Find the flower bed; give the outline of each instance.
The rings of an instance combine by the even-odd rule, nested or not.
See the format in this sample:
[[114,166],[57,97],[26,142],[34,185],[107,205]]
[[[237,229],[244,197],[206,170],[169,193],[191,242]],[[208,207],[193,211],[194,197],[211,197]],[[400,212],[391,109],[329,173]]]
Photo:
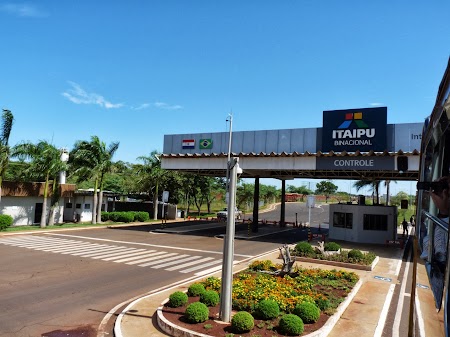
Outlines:
[[[200,300],[201,296],[197,297],[189,297],[189,301],[186,305],[174,308],[166,304],[161,308],[159,313],[168,321],[181,328],[196,332],[193,336],[202,335],[220,337],[243,336],[241,337],[259,336],[263,337],[286,336],[280,327],[280,321],[287,314],[291,315],[296,313],[300,315],[302,311],[297,308],[309,302],[309,306],[317,307],[320,313],[313,323],[304,317],[303,330],[303,335],[316,331],[321,328],[336,311],[339,306],[345,299],[358,282],[358,276],[352,272],[329,270],[296,268],[288,275],[281,276],[271,273],[275,269],[279,269],[269,261],[257,261],[251,264],[248,269],[233,276],[232,310],[236,311],[245,311],[255,316],[254,327],[249,332],[235,332],[231,324],[218,321],[219,305],[209,308],[208,319],[200,323],[189,323],[185,313],[188,306],[192,303]],[[258,310],[261,300],[276,302],[280,310],[280,315],[272,319],[259,319]],[[206,290],[220,291],[220,282],[218,278],[211,277],[201,282]],[[167,328],[168,323],[159,323],[165,331],[169,332],[171,328]],[[188,335],[177,332],[177,336]]]

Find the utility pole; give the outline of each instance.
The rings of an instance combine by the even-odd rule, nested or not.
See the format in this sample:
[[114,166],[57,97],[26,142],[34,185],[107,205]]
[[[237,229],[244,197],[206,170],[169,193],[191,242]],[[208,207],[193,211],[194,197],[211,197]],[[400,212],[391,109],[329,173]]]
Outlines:
[[231,171],[230,178],[229,191],[227,221],[226,234],[224,242],[223,256],[222,275],[221,289],[220,308],[219,316],[222,321],[227,322],[231,322],[232,292],[232,277],[233,273],[232,269],[233,265],[234,251],[235,223],[235,209],[236,187],[237,177],[238,171],[241,171],[238,164],[239,158],[234,158],[230,164]]

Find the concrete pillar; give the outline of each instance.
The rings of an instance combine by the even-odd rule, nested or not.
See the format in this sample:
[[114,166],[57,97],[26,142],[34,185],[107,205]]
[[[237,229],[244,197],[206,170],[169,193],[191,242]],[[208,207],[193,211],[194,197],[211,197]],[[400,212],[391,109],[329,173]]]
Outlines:
[[282,182],[281,201],[281,206],[280,223],[280,227],[284,227],[286,226],[285,219],[285,202],[286,186],[286,182],[283,178]]
[[259,209],[259,200],[260,182],[259,177],[255,177],[255,184],[253,206],[253,215],[252,232],[258,232],[258,228],[259,216],[258,217]]

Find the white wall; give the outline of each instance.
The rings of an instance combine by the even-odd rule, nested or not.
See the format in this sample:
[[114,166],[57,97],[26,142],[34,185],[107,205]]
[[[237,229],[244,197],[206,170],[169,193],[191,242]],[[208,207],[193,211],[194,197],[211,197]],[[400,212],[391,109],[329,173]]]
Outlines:
[[[34,223],[36,203],[43,203],[43,197],[17,197],[5,196],[1,198],[0,207],[0,214],[6,214],[12,216],[13,220],[13,225],[15,226],[32,225],[40,222],[40,219],[35,219],[38,221]],[[55,223],[63,223],[63,205],[60,205],[55,213]],[[50,197],[47,201],[48,206],[50,205]],[[47,211],[49,213],[50,207],[47,207]]]
[[[366,243],[385,244],[386,240],[391,240],[396,239],[397,227],[397,206],[370,206],[351,204],[353,205],[343,204],[331,204],[329,211],[329,240],[340,240],[353,242]],[[363,226],[365,214],[372,214],[387,215],[387,231],[371,230],[364,230]],[[336,212],[349,213],[353,213],[353,223],[351,229],[335,227],[333,225],[333,214]]]

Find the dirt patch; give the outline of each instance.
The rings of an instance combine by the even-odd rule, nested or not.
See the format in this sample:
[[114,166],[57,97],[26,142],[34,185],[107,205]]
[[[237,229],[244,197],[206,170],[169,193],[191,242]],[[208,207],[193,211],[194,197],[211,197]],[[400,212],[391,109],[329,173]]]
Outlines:
[[[270,321],[254,320],[255,326],[253,330],[247,333],[236,333],[231,328],[231,324],[225,323],[218,321],[220,306],[209,307],[209,319],[204,322],[196,324],[188,323],[184,318],[184,313],[187,306],[191,303],[199,301],[199,297],[189,297],[188,304],[179,308],[163,307],[162,312],[164,317],[173,324],[198,333],[216,337],[224,337],[228,334],[234,333],[237,336],[248,337],[252,337],[256,336],[261,337],[286,336],[278,331],[277,328],[279,319],[275,319]],[[325,324],[329,317],[328,315],[322,313],[318,321],[313,324],[304,324],[304,335],[313,332],[321,328]]]

